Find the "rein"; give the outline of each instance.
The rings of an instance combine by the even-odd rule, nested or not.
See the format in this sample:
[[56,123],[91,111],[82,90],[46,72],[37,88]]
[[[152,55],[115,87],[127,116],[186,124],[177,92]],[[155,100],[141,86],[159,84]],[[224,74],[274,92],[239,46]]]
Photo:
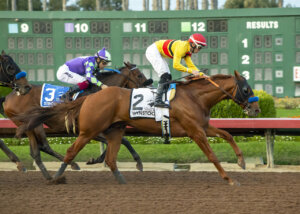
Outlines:
[[[212,84],[218,88],[229,97],[235,102],[239,104],[239,105],[243,105],[243,107],[245,107],[244,103],[243,103],[237,99],[221,87],[215,82],[208,77],[209,78],[204,78],[207,80]],[[239,88],[237,84],[236,85],[234,91],[239,90]]]

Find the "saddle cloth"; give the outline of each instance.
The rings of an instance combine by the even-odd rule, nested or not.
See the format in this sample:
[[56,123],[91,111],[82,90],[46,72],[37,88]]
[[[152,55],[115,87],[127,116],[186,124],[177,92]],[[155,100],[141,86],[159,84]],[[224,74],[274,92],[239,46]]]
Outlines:
[[[45,83],[46,84],[43,84],[41,93],[40,104],[41,107],[50,107],[57,103],[59,103],[64,102],[61,100],[61,96],[66,93],[69,89],[69,87],[53,85]],[[73,95],[73,100],[75,100],[79,94],[80,92],[77,93]]]
[[[154,119],[154,117],[156,121],[161,121],[163,115],[167,117],[169,117],[169,109],[167,108],[160,108],[154,107],[154,100],[156,93],[157,89],[143,88],[139,88],[137,89],[133,89],[131,94],[130,105],[130,118],[132,119],[145,118],[149,118]],[[170,97],[171,99],[174,97],[174,93],[175,87],[173,84],[169,89],[167,95],[168,98],[166,102],[169,103]]]

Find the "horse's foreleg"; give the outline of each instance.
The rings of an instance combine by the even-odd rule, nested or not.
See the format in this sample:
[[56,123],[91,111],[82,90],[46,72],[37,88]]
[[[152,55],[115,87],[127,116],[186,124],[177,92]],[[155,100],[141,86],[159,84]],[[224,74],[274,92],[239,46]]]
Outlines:
[[137,162],[136,167],[138,170],[142,172],[143,170],[143,164],[140,157],[136,151],[134,149],[130,143],[126,138],[122,138],[122,142],[121,142],[129,151],[133,157],[136,162]]
[[[63,161],[64,157],[64,156],[61,155],[53,150],[52,149],[47,142],[47,144],[42,143],[44,144],[40,147],[40,150],[52,156],[57,158],[58,160]],[[80,170],[80,168],[78,164],[76,162],[72,161],[71,161],[70,165],[73,170]]]
[[21,171],[26,172],[27,170],[23,164],[19,159],[5,144],[1,139],[0,142],[0,147],[3,152],[7,155],[12,162],[16,163],[17,167],[18,170]]
[[107,165],[109,166],[115,177],[119,183],[120,184],[125,184],[126,182],[123,176],[120,172],[117,167],[116,161],[117,159],[117,155],[120,148],[121,140],[124,134],[125,130],[120,128],[116,128],[114,129],[109,131],[109,133],[106,133],[106,138],[108,142],[107,151],[107,153],[105,159]]
[[41,159],[40,152],[40,151],[37,144],[36,139],[33,133],[34,132],[28,132],[26,133],[27,135],[29,140],[30,146],[30,153],[32,157],[35,161],[37,165],[41,171],[43,175],[47,180],[51,180],[52,178],[48,172]]
[[[105,161],[106,152],[106,148],[101,155],[97,158],[96,159],[92,158],[90,158],[86,164],[90,164],[103,163],[104,159]],[[103,143],[107,145],[107,142],[105,138],[101,136],[97,136],[94,140],[96,140]]]
[[[64,158],[65,157],[60,154],[54,151],[50,146],[47,140],[44,128],[41,126],[40,126],[35,129],[34,128],[34,133],[38,142],[39,149],[44,152],[56,158],[61,161],[63,161]],[[80,170],[80,169],[79,165],[75,162],[71,162],[71,168],[74,170]]]
[[235,181],[234,181],[228,176],[227,175],[225,171],[219,162],[216,156],[212,150],[207,140],[204,130],[200,129],[198,129],[198,130],[192,133],[188,133],[188,134],[197,144],[201,149],[208,159],[210,161],[214,164],[218,171],[221,177],[225,180],[231,185],[239,185],[239,183]]
[[219,137],[227,141],[233,149],[238,159],[238,165],[243,169],[245,169],[246,166],[244,158],[242,152],[234,140],[231,134],[230,134],[226,131],[216,128],[210,125],[206,131],[207,136],[210,137]]
[[89,164],[103,163],[105,159],[106,153],[106,148],[101,155],[97,158],[96,159],[92,158],[90,158],[86,164],[91,165]]
[[[44,129],[43,126],[38,126],[34,131],[37,139],[40,144],[39,145],[40,150],[56,158],[61,161],[63,161],[64,158],[65,157],[60,154],[54,151],[50,146],[47,140],[46,134]],[[74,170],[80,170],[80,169],[79,165],[75,162],[71,162],[71,168]]]
[[[143,171],[143,165],[140,156],[138,154],[131,145],[129,141],[125,138],[122,138],[122,142],[121,142],[129,151],[133,157],[136,162],[137,162],[136,167],[139,171]],[[106,150],[104,150],[104,151],[98,158],[94,159],[95,158],[90,158],[87,163],[87,164],[91,164],[102,163],[105,159],[106,154]],[[107,140],[106,142],[105,138],[99,137],[100,138],[96,138],[96,140],[101,141],[103,143],[107,144]]]

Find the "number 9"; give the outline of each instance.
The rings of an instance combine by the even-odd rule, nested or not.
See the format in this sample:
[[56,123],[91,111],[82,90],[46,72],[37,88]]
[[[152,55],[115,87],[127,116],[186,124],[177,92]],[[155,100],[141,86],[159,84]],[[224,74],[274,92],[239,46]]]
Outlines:
[[28,24],[24,23],[22,23],[20,27],[21,27],[21,32],[26,33],[29,31],[29,27]]

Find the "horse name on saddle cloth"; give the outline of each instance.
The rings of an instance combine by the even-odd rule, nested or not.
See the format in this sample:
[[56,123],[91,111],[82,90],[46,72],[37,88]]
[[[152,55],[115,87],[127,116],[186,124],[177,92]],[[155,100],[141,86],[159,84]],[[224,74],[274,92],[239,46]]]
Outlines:
[[[142,88],[138,88],[140,89],[133,89],[131,94],[130,107],[130,117],[131,119],[146,118],[155,119],[156,122],[162,121],[162,131],[163,135],[167,135],[170,136],[170,131],[169,112],[169,108],[160,108],[154,107],[154,100],[156,93],[157,89]],[[171,85],[169,89],[167,94],[168,100],[172,99],[173,98],[176,86],[175,85]],[[165,102],[169,103],[169,100]]]
[[[40,106],[43,107],[50,107],[54,105],[52,104],[64,102],[61,100],[61,96],[66,93],[69,89],[69,87],[59,86],[49,84],[45,83],[46,84],[43,84],[41,93]],[[77,93],[73,95],[73,100],[75,100],[79,94],[80,92]]]

